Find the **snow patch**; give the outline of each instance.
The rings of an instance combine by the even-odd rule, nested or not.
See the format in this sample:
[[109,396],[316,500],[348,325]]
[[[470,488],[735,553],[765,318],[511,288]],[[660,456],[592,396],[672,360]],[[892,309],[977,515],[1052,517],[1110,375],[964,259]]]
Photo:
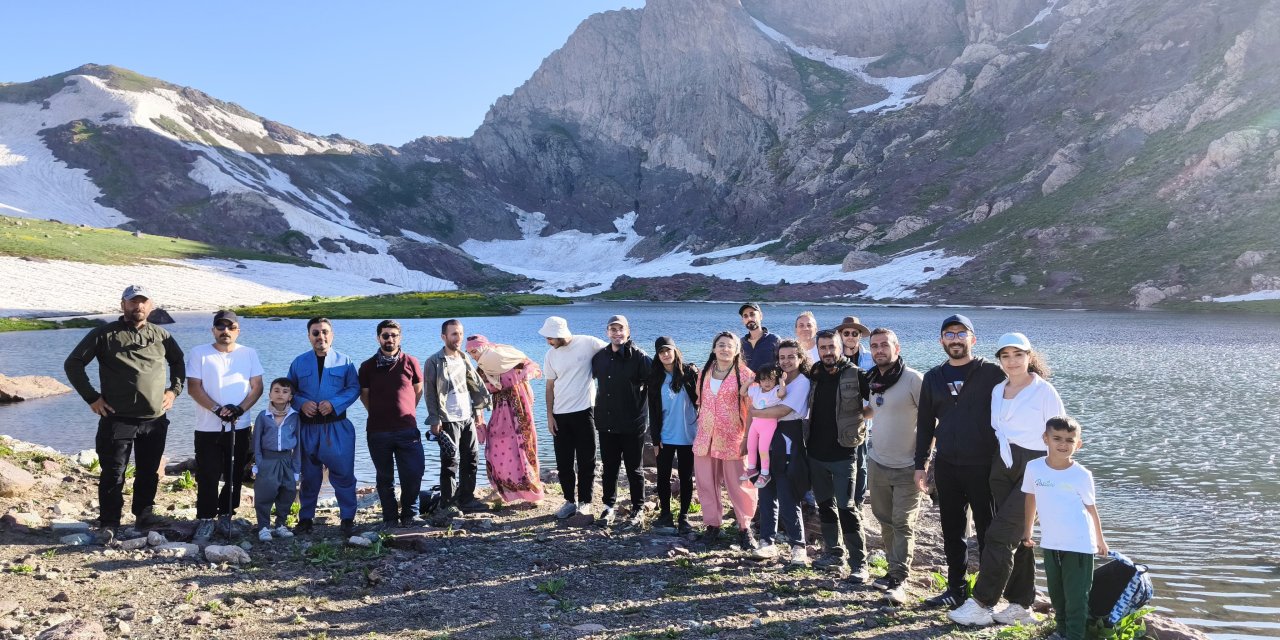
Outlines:
[[424,244],[443,244],[438,240],[407,229],[401,229],[400,232],[403,237],[412,241]]
[[523,238],[536,238],[540,236],[542,230],[546,227],[548,223],[544,214],[540,212],[527,212],[514,205],[507,204],[508,211],[516,215],[517,219],[517,226],[521,230]]
[[344,205],[348,205],[352,203],[350,199],[343,194],[331,188],[326,188],[326,190],[336,198]]
[[1273,300],[1280,299],[1280,290],[1261,290],[1245,294],[1226,296],[1213,298],[1213,302],[1239,302],[1250,301]]
[[843,272],[840,265],[782,265],[767,257],[745,258],[698,266],[691,264],[697,260],[729,258],[758,250],[772,242],[748,244],[701,254],[678,250],[647,262],[626,255],[644,238],[635,231],[636,214],[632,212],[614,221],[617,233],[589,234],[574,229],[544,236],[526,234],[521,240],[466,241],[459,247],[480,261],[500,269],[542,281],[541,292],[572,296],[583,296],[607,291],[618,276],[659,277],[683,273],[703,274],[738,281],[751,280],[762,284],[855,280],[870,285],[859,297],[873,299],[913,297],[918,286],[940,277],[971,259],[964,256],[947,256],[939,249],[897,256],[887,264],[858,271]]
[[429,155],[424,155],[423,158],[424,161],[430,163],[442,163],[443,161],[442,159]]
[[[219,259],[167,260],[141,265],[101,265],[63,261],[31,262],[12,257],[0,258],[0,315],[70,315],[117,312],[119,301],[113,293],[132,283],[142,284],[152,291],[158,304],[168,310],[208,310],[237,305],[305,299],[314,296],[372,295],[404,292],[411,289],[372,282],[363,276],[315,267],[251,260],[240,262]],[[42,286],[30,287],[30,282],[40,282]]]
[[1027,46],[1029,46],[1040,50],[1044,50],[1049,46],[1050,42],[1047,41],[1042,43],[1032,43]]
[[890,112],[900,110],[922,99],[923,95],[910,96],[910,89],[933,78],[944,70],[938,69],[928,73],[909,77],[877,77],[869,75],[866,71],[866,67],[884,56],[860,57],[846,56],[825,48],[802,45],[795,42],[790,38],[756,19],[752,18],[756,26],[769,38],[782,44],[797,54],[844,72],[868,84],[881,87],[891,95],[877,103],[849,110],[849,114],[878,112]]
[[[1010,37],[1028,29],[1045,20],[1055,9],[1060,0],[1049,0],[1048,5],[1038,12],[1036,16],[1025,26],[1010,34]],[[1032,44],[1031,46],[1042,49],[1045,47]],[[1044,43],[1046,47],[1048,43]]]

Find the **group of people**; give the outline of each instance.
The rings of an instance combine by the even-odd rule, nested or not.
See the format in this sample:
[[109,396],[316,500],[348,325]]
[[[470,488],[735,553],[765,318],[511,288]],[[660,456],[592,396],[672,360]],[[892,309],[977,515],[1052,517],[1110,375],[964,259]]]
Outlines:
[[[556,516],[590,515],[607,527],[618,519],[618,475],[624,472],[629,490],[628,524],[638,527],[650,521],[641,466],[646,437],[656,451],[658,508],[654,531],[689,534],[692,496],[697,490],[705,541],[717,540],[725,521],[722,497],[732,505],[738,547],[760,559],[777,558],[782,541],[790,544],[790,563],[808,565],[802,504],[817,505],[823,552],[813,563],[862,584],[869,580],[861,509],[866,498],[880,526],[889,570],[872,584],[902,603],[911,569],[916,522],[932,471],[948,569],[947,588],[924,604],[948,608],[954,621],[972,625],[1030,622],[1034,591],[1033,526],[1038,514],[1050,595],[1063,637],[1082,638],[1094,554],[1107,551],[1095,505],[1092,476],[1071,457],[1082,443],[1081,428],[1065,411],[1042,356],[1022,333],[1007,333],[997,341],[994,363],[974,354],[977,334],[970,319],[957,313],[942,321],[938,338],[947,360],[923,374],[905,364],[896,332],[885,327],[870,329],[853,316],[824,331],[808,310],[796,317],[792,339],[768,331],[758,303],[738,308],[745,333],[719,332],[701,369],[688,362],[671,336],[656,338],[653,358],[633,342],[628,318],[615,314],[604,323],[605,339],[571,332],[565,318],[549,316],[538,331],[549,347],[541,367],[516,348],[466,334],[458,319],[442,323],[442,347],[422,364],[401,350],[402,328],[393,319],[378,323],[376,354],[359,365],[333,349],[333,323],[317,317],[306,324],[311,347],[268,387],[270,405],[251,421],[247,415],[264,391],[257,353],[238,343],[239,319],[229,310],[214,314],[212,343],[194,348],[186,358],[168,331],[145,322],[152,303],[145,289],[134,285],[123,292],[121,319],[90,331],[65,362],[68,377],[99,418],[101,528],[107,537],[120,525],[124,472],[131,450],[137,459],[133,512],[140,527],[160,522],[152,511],[171,404],[186,384],[200,409],[196,430],[198,539],[230,528],[240,491],[238,467],[253,449],[259,538],[310,532],[324,468],[337,498],[343,534],[351,534],[355,515],[354,427],[345,412],[358,398],[368,410],[367,439],[386,525],[415,524],[425,456],[415,408],[425,395],[427,425],[441,452],[441,514],[486,509],[475,494],[479,444],[485,444],[489,483],[505,501],[541,501],[531,379],[545,378],[546,417],[564,501]],[[968,585],[966,532],[971,514],[981,552],[980,572],[971,594]],[[293,531],[283,525],[299,481],[302,509]],[[597,446],[602,467],[602,505],[593,507]],[[84,368],[97,358],[103,391],[92,388]],[[680,495],[672,502],[673,471]]]

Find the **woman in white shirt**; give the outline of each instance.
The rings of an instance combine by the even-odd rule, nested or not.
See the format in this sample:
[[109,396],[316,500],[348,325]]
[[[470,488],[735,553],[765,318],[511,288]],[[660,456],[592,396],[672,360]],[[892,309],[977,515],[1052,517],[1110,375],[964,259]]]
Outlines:
[[[1047,450],[1043,438],[1048,419],[1067,413],[1056,390],[1047,380],[1050,371],[1042,356],[1033,349],[1027,337],[1020,333],[1009,333],[1001,336],[996,349],[996,357],[1008,379],[993,388],[991,410],[992,424],[998,443],[998,454],[992,461],[990,481],[996,514],[987,530],[978,577],[972,596],[960,608],[948,613],[951,619],[962,624],[979,625],[1021,623],[1025,625],[1035,623],[1031,611],[1035,595],[1033,553],[1020,545],[1025,511],[1025,494],[1020,490],[1025,468],[1028,461],[1045,456]],[[1010,604],[997,612],[992,612],[1002,595]]]

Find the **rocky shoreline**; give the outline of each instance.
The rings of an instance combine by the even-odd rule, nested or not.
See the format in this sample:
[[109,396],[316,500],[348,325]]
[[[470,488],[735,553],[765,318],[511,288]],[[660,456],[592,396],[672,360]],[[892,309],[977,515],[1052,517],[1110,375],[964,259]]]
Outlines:
[[[189,544],[194,490],[182,475],[163,476],[156,509],[175,520],[162,530],[124,535],[113,545],[74,544],[96,510],[96,485],[91,456],[67,457],[48,448],[0,438],[0,574],[6,587],[0,595],[0,639],[107,638],[271,637],[314,638],[365,635],[416,638],[888,638],[907,640],[944,637],[1009,638],[997,628],[975,631],[953,626],[941,611],[919,608],[915,603],[931,592],[931,574],[944,566],[935,509],[923,510],[909,604],[897,608],[870,586],[855,586],[830,574],[773,561],[755,561],[725,540],[710,544],[640,529],[604,529],[579,520],[557,521],[553,514],[560,501],[554,496],[539,505],[516,505],[458,518],[439,526],[373,532],[379,509],[368,500],[356,519],[363,536],[344,541],[338,534],[336,510],[321,508],[314,535],[262,543],[251,537],[202,548]],[[1160,639],[1205,637],[1168,619],[1149,615],[1149,626]],[[867,509],[864,520],[871,553],[880,548],[878,526]],[[1045,625],[1019,630],[1018,638],[1044,638],[1050,631]],[[810,553],[815,553],[816,520],[810,519]]]

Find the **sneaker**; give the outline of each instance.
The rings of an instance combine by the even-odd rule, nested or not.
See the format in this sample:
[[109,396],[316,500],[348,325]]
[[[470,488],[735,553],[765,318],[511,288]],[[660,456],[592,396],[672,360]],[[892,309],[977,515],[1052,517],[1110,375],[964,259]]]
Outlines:
[[757,478],[754,485],[757,489],[762,488],[768,485],[771,480],[771,475],[767,473],[761,473]]
[[223,515],[218,517],[215,527],[216,532],[229,540],[239,538],[244,532],[235,524],[230,515]]
[[418,527],[423,524],[423,520],[415,515],[410,515],[406,516],[402,516],[397,523],[400,528],[409,528]]
[[208,544],[215,532],[215,525],[213,520],[208,518],[198,520],[192,542],[198,545]]
[[753,557],[762,560],[771,560],[777,558],[779,552],[777,547],[774,543],[770,542],[761,545],[752,552]]
[[847,580],[852,583],[860,585],[864,584],[869,580],[870,575],[865,563],[856,567],[851,567]]
[[929,598],[923,601],[923,606],[931,608],[946,607],[954,609],[959,606],[964,600],[964,591],[961,589],[950,588],[937,595]]
[[875,589],[883,591],[889,591],[894,589],[903,581],[889,575],[887,575],[876,579],[872,583],[872,585]]
[[353,519],[342,519],[340,523],[340,532],[345,537],[350,537],[355,535],[355,527]]
[[281,538],[285,538],[285,539],[294,537],[294,533],[285,525],[281,525],[276,527],[272,532],[275,537]]
[[994,621],[991,609],[980,604],[972,598],[968,598],[960,607],[948,612],[947,617],[955,623],[968,626],[987,626],[992,625]]
[[676,530],[677,534],[681,536],[686,536],[693,533],[693,529],[688,521],[687,516],[681,515],[678,520]]
[[163,527],[170,524],[170,520],[157,514],[149,510],[135,517],[135,524],[137,528],[144,530]]
[[826,553],[813,562],[814,568],[821,569],[839,574],[847,574],[849,567],[843,556],[838,556],[830,553]]
[[490,511],[489,505],[473,497],[473,498],[459,504],[458,507],[463,513],[468,513],[485,512]]
[[294,533],[300,535],[307,535],[313,533],[314,524],[313,519],[300,519],[293,530]]
[[582,515],[591,516],[593,512],[592,506],[590,502],[583,502],[577,504],[577,513]]
[[714,544],[720,536],[720,526],[706,526],[700,538],[705,544]]
[[801,545],[793,545],[791,551],[790,564],[797,567],[807,567],[809,564],[809,559],[807,551],[805,547]]
[[100,527],[94,537],[95,543],[104,546],[109,546],[115,541],[117,532],[117,526],[110,525]]
[[754,468],[747,468],[744,472],[739,478],[739,482],[746,483],[751,482],[752,478],[756,476],[756,472]]
[[672,534],[676,534],[676,526],[671,512],[662,512],[653,525],[653,531],[659,533]]
[[562,520],[566,519],[574,515],[578,512],[578,508],[576,504],[572,502],[565,502],[555,514],[556,518]]
[[615,507],[606,505],[597,517],[595,522],[598,526],[607,527],[613,525],[615,518]]
[[885,596],[888,601],[896,605],[905,605],[908,601],[908,597],[906,591],[905,584],[900,583],[895,587],[886,591]]
[[266,527],[262,527],[259,531],[257,535],[258,540],[265,542],[271,541],[273,537],[271,529]]
[[645,521],[644,511],[635,511],[630,517],[627,524],[628,528],[641,529]]
[[758,545],[754,535],[751,529],[739,529],[738,544],[742,551],[755,552]]
[[1021,605],[1010,603],[1006,606],[992,615],[993,620],[998,623],[1005,625],[1021,624],[1025,626],[1031,626],[1039,623],[1033,612]]

